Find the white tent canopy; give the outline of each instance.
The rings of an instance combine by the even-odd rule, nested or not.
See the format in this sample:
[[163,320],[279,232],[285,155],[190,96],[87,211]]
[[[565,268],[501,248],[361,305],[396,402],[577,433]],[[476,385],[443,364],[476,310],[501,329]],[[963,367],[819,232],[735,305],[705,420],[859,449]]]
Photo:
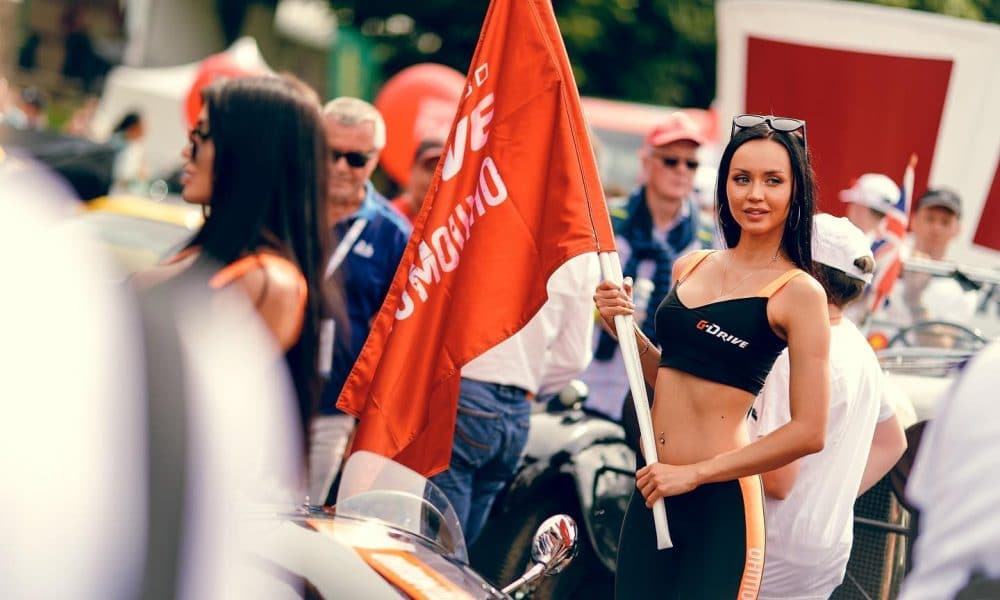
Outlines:
[[[133,110],[143,115],[145,127],[145,158],[151,177],[164,177],[182,165],[181,151],[187,140],[187,126],[184,113],[184,103],[198,72],[200,62],[170,67],[151,68],[117,67],[110,72],[93,123],[94,133],[101,138],[106,138],[121,118]],[[246,68],[270,70],[264,61],[253,38],[246,37],[238,40],[225,52],[231,55],[236,63]]]

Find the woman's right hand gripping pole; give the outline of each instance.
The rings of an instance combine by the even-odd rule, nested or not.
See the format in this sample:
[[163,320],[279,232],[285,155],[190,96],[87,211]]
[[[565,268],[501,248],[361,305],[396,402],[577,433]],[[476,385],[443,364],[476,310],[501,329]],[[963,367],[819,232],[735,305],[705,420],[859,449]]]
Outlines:
[[614,324],[614,315],[634,315],[635,306],[632,300],[632,277],[625,277],[621,287],[609,280],[604,280],[597,286],[593,299],[601,318],[601,325],[613,338],[618,339]]

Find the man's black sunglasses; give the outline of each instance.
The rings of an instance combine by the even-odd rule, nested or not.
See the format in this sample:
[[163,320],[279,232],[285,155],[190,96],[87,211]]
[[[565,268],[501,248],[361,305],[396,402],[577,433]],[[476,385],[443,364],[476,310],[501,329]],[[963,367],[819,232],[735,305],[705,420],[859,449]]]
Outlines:
[[683,162],[689,170],[693,171],[698,169],[700,163],[696,160],[682,160],[676,157],[657,156],[667,168],[675,168]]
[[733,118],[732,124],[731,137],[739,129],[743,129],[753,127],[765,123],[773,130],[789,133],[800,130],[804,146],[807,146],[806,139],[806,124],[804,120],[792,118],[769,115],[743,114]]
[[342,157],[346,159],[347,163],[350,167],[357,168],[365,166],[372,157],[372,154],[368,154],[354,151],[346,152],[341,152],[330,148],[330,158],[332,163],[337,163]]

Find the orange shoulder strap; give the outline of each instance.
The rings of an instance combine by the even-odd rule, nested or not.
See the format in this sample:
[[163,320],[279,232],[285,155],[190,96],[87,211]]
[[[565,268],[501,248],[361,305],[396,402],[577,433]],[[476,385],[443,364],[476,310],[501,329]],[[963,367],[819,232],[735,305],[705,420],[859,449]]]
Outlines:
[[682,272],[678,280],[678,283],[682,281],[705,259],[716,251],[708,249],[710,250],[703,250],[695,251],[688,265]]
[[766,285],[757,295],[759,297],[763,297],[768,298],[778,291],[792,279],[801,274],[805,274],[805,272],[798,268],[794,268],[783,273]]
[[199,252],[201,248],[194,246],[183,249],[174,256],[165,259],[159,264],[164,265],[169,265],[178,263],[195,253]]
[[261,254],[251,255],[239,259],[225,266],[216,273],[210,280],[209,285],[215,289],[221,288],[241,278],[254,269],[264,266]]
[[291,262],[277,255],[266,253],[260,253],[244,257],[224,267],[212,277],[209,283],[211,287],[217,289],[225,286],[242,277],[254,269],[261,267],[283,271],[296,279],[299,291],[300,303],[304,303],[308,290],[307,282],[299,269]]

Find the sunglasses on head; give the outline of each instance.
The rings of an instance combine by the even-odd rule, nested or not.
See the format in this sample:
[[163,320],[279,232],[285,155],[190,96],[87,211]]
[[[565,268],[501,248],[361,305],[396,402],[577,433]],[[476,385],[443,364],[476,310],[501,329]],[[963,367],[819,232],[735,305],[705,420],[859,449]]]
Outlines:
[[803,141],[803,145],[806,146],[806,124],[804,120],[792,118],[769,115],[743,114],[733,118],[732,125],[731,136],[736,133],[737,129],[743,129],[753,127],[765,123],[774,131],[778,131],[789,133],[801,130],[801,136]]
[[331,162],[335,164],[343,157],[351,168],[359,168],[365,166],[371,158],[371,154],[368,154],[354,151],[342,152],[333,149],[329,149]]
[[699,166],[699,161],[695,160],[683,160],[677,157],[657,156],[662,161],[663,165],[669,168],[675,168],[683,163],[690,170],[695,171]]
[[211,132],[206,125],[199,123],[198,125],[190,130],[188,134],[188,138],[191,145],[191,157],[193,161],[196,157],[198,148],[200,143],[203,143],[207,140],[211,139]]

